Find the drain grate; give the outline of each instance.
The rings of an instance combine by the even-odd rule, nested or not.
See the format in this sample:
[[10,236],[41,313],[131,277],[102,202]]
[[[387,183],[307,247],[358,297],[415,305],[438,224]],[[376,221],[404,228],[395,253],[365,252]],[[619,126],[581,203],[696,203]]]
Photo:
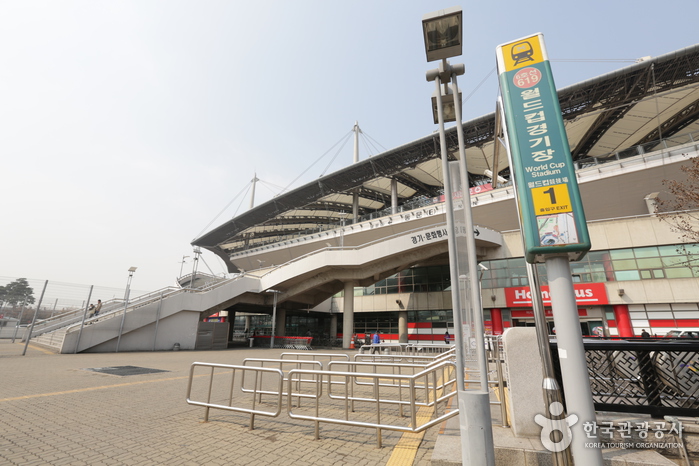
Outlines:
[[148,368],[133,366],[116,366],[112,367],[87,368],[86,370],[94,372],[112,375],[122,376],[126,376],[147,374],[165,372],[169,372],[169,371],[157,369]]

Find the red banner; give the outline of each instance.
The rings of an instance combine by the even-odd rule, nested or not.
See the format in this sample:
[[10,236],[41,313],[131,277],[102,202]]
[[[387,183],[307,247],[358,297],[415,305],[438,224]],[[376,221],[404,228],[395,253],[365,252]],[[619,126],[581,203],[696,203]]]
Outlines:
[[[605,285],[604,283],[577,283],[573,285],[574,287],[577,304],[586,306],[607,304],[609,303]],[[529,287],[510,287],[505,289],[505,294],[506,302],[508,307],[532,307],[531,295]],[[543,302],[545,306],[550,306],[551,302],[549,288],[548,286],[542,286],[541,291]]]

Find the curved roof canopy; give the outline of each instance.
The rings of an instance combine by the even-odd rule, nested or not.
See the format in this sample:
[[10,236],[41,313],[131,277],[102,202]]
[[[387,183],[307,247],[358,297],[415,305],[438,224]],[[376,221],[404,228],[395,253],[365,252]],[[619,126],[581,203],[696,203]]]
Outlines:
[[[228,254],[276,241],[309,230],[318,230],[336,226],[342,221],[351,221],[353,192],[359,194],[359,216],[391,207],[391,180],[397,180],[399,205],[441,195],[443,188],[438,134],[432,134],[361,161],[277,197],[242,214],[194,240],[192,244],[206,248],[222,257],[232,271],[236,270],[228,260]],[[573,159],[581,164],[608,157],[631,147],[699,130],[699,44],[651,59],[559,90],[558,95]],[[494,167],[495,112],[464,123],[463,129],[471,187],[491,181],[483,172],[489,170],[509,177],[506,156],[499,156],[498,166]],[[449,157],[455,161],[458,150],[456,126],[446,130]]]

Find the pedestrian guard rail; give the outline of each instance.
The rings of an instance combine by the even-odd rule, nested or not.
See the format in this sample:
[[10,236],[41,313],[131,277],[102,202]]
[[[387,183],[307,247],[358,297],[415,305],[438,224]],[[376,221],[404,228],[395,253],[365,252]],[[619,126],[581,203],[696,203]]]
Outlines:
[[[275,336],[273,344],[274,348],[284,349],[307,350],[312,350],[311,343],[314,337],[277,336]],[[268,347],[270,346],[271,335],[259,335],[254,337],[254,342],[253,346]]]
[[403,343],[398,343],[388,342],[390,343],[366,344],[362,345],[359,349],[359,354],[372,353],[395,354],[408,355],[413,354],[417,355],[426,354],[430,354],[434,355],[446,352],[455,347],[453,345],[439,344],[425,344]]
[[186,398],[187,404],[205,407],[204,421],[208,422],[210,408],[218,409],[249,416],[250,429],[254,429],[256,416],[278,417],[286,406],[287,415],[293,419],[314,422],[315,438],[319,439],[320,423],[326,423],[376,429],[377,445],[381,447],[383,430],[418,433],[459,413],[457,408],[449,408],[447,402],[456,395],[456,367],[452,357],[435,358],[428,364],[366,362],[353,362],[340,357],[327,363],[304,358],[299,354],[285,353],[281,359],[245,359],[242,365],[232,365],[196,362],[191,365]]

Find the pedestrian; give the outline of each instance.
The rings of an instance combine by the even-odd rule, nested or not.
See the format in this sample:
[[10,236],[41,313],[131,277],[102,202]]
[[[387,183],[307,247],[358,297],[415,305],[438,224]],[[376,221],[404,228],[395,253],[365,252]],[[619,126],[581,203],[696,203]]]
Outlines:
[[650,334],[644,329],[642,329],[641,336],[641,337],[645,339],[649,339],[650,338]]
[[94,311],[94,315],[95,317],[98,316],[99,312],[100,312],[102,307],[102,303],[100,299],[99,298],[96,307],[95,305]]
[[372,343],[371,354],[374,354],[378,349],[380,349],[373,345],[377,345],[381,343],[381,340],[379,331],[378,330],[372,335],[372,339],[371,341]]
[[450,342],[451,337],[448,331],[448,329],[445,333],[444,338],[445,344],[449,344]]
[[94,304],[90,304],[89,309],[88,308],[89,312],[88,318],[92,318],[95,314],[95,306]]

